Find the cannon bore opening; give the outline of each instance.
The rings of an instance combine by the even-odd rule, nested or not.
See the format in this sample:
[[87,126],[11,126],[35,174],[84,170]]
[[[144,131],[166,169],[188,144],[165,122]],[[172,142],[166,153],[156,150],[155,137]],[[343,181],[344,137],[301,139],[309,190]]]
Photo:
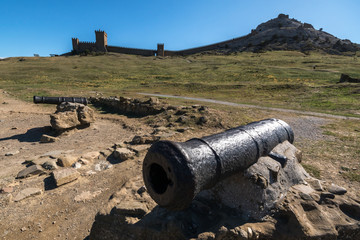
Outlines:
[[150,170],[149,174],[150,178],[150,182],[153,189],[157,194],[161,194],[165,193],[169,185],[171,186],[173,184],[171,180],[168,177],[166,172],[163,167],[158,164],[154,163],[150,165]]

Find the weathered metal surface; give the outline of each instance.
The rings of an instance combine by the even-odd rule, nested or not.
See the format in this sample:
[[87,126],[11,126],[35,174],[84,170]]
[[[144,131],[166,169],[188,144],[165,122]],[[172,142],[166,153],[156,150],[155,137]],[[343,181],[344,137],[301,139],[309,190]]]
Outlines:
[[88,102],[87,98],[81,97],[48,97],[34,96],[33,98],[33,102],[36,103],[56,104],[59,104],[63,102],[80,103],[86,105],[88,104]]
[[290,126],[282,120],[274,119],[267,119],[258,122],[254,122],[247,125],[231,129],[224,132],[209,136],[191,139],[185,142],[160,141],[152,145],[145,158],[143,164],[143,176],[145,184],[151,197],[161,206],[173,210],[179,210],[187,208],[190,204],[193,198],[202,190],[211,188],[219,181],[229,176],[247,168],[256,162],[262,156],[267,156],[275,146],[287,140],[292,143],[294,139],[294,135]]

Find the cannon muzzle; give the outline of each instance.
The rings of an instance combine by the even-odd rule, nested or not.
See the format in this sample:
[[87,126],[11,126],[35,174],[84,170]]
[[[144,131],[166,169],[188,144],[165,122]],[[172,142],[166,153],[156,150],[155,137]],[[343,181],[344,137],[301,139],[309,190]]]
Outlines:
[[80,103],[86,105],[88,104],[88,102],[87,98],[83,97],[48,97],[34,96],[33,98],[33,102],[37,104],[38,103],[55,104],[59,104],[63,102]]
[[229,176],[244,170],[256,162],[262,156],[267,156],[275,146],[287,140],[293,144],[294,139],[294,135],[290,126],[282,120],[274,119],[267,119],[258,122],[254,122],[247,125],[231,129],[224,132],[209,136],[191,139],[185,142],[160,141],[153,144],[145,157],[143,164],[143,176],[145,184],[149,194],[160,206],[173,210],[181,210],[187,208],[191,203],[196,194],[203,190],[211,188],[219,181]]

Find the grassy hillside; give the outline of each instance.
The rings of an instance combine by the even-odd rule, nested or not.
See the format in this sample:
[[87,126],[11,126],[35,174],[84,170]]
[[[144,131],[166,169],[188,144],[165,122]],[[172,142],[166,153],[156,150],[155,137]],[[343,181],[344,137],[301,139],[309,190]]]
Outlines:
[[44,58],[13,58],[0,61],[0,88],[7,90],[21,98],[31,100],[32,95],[82,95],[87,96],[94,95],[94,91],[109,95],[120,95],[138,92],[161,93],[200,97],[266,106],[306,110],[353,116],[360,116],[360,84],[352,83],[337,83],[342,72],[356,78],[360,78],[360,59],[356,56],[348,56],[326,55],[318,53],[312,53],[308,55],[299,52],[285,51],[276,51],[264,53],[242,53],[230,55],[194,55],[186,57],[170,57],[162,58],[112,54],[97,56],[79,56]]

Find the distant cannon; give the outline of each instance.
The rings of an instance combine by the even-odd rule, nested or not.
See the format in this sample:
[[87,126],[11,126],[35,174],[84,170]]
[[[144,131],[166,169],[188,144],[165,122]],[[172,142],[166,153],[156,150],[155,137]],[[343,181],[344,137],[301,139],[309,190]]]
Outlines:
[[34,96],[33,98],[33,102],[37,104],[39,103],[52,104],[59,104],[63,102],[80,103],[86,105],[88,104],[88,102],[87,98],[83,97],[48,97]]
[[160,206],[173,210],[181,210],[187,208],[191,203],[196,194],[203,190],[211,188],[219,181],[229,176],[240,172],[246,169],[257,161],[262,156],[270,156],[284,164],[285,157],[280,156],[271,152],[274,147],[287,140],[291,143],[294,141],[294,135],[290,126],[282,120],[274,119],[268,119],[257,122],[254,122],[247,125],[231,129],[224,132],[209,136],[191,139],[185,142],[160,141],[153,144],[149,150],[143,162],[143,176],[145,184],[149,194]]

